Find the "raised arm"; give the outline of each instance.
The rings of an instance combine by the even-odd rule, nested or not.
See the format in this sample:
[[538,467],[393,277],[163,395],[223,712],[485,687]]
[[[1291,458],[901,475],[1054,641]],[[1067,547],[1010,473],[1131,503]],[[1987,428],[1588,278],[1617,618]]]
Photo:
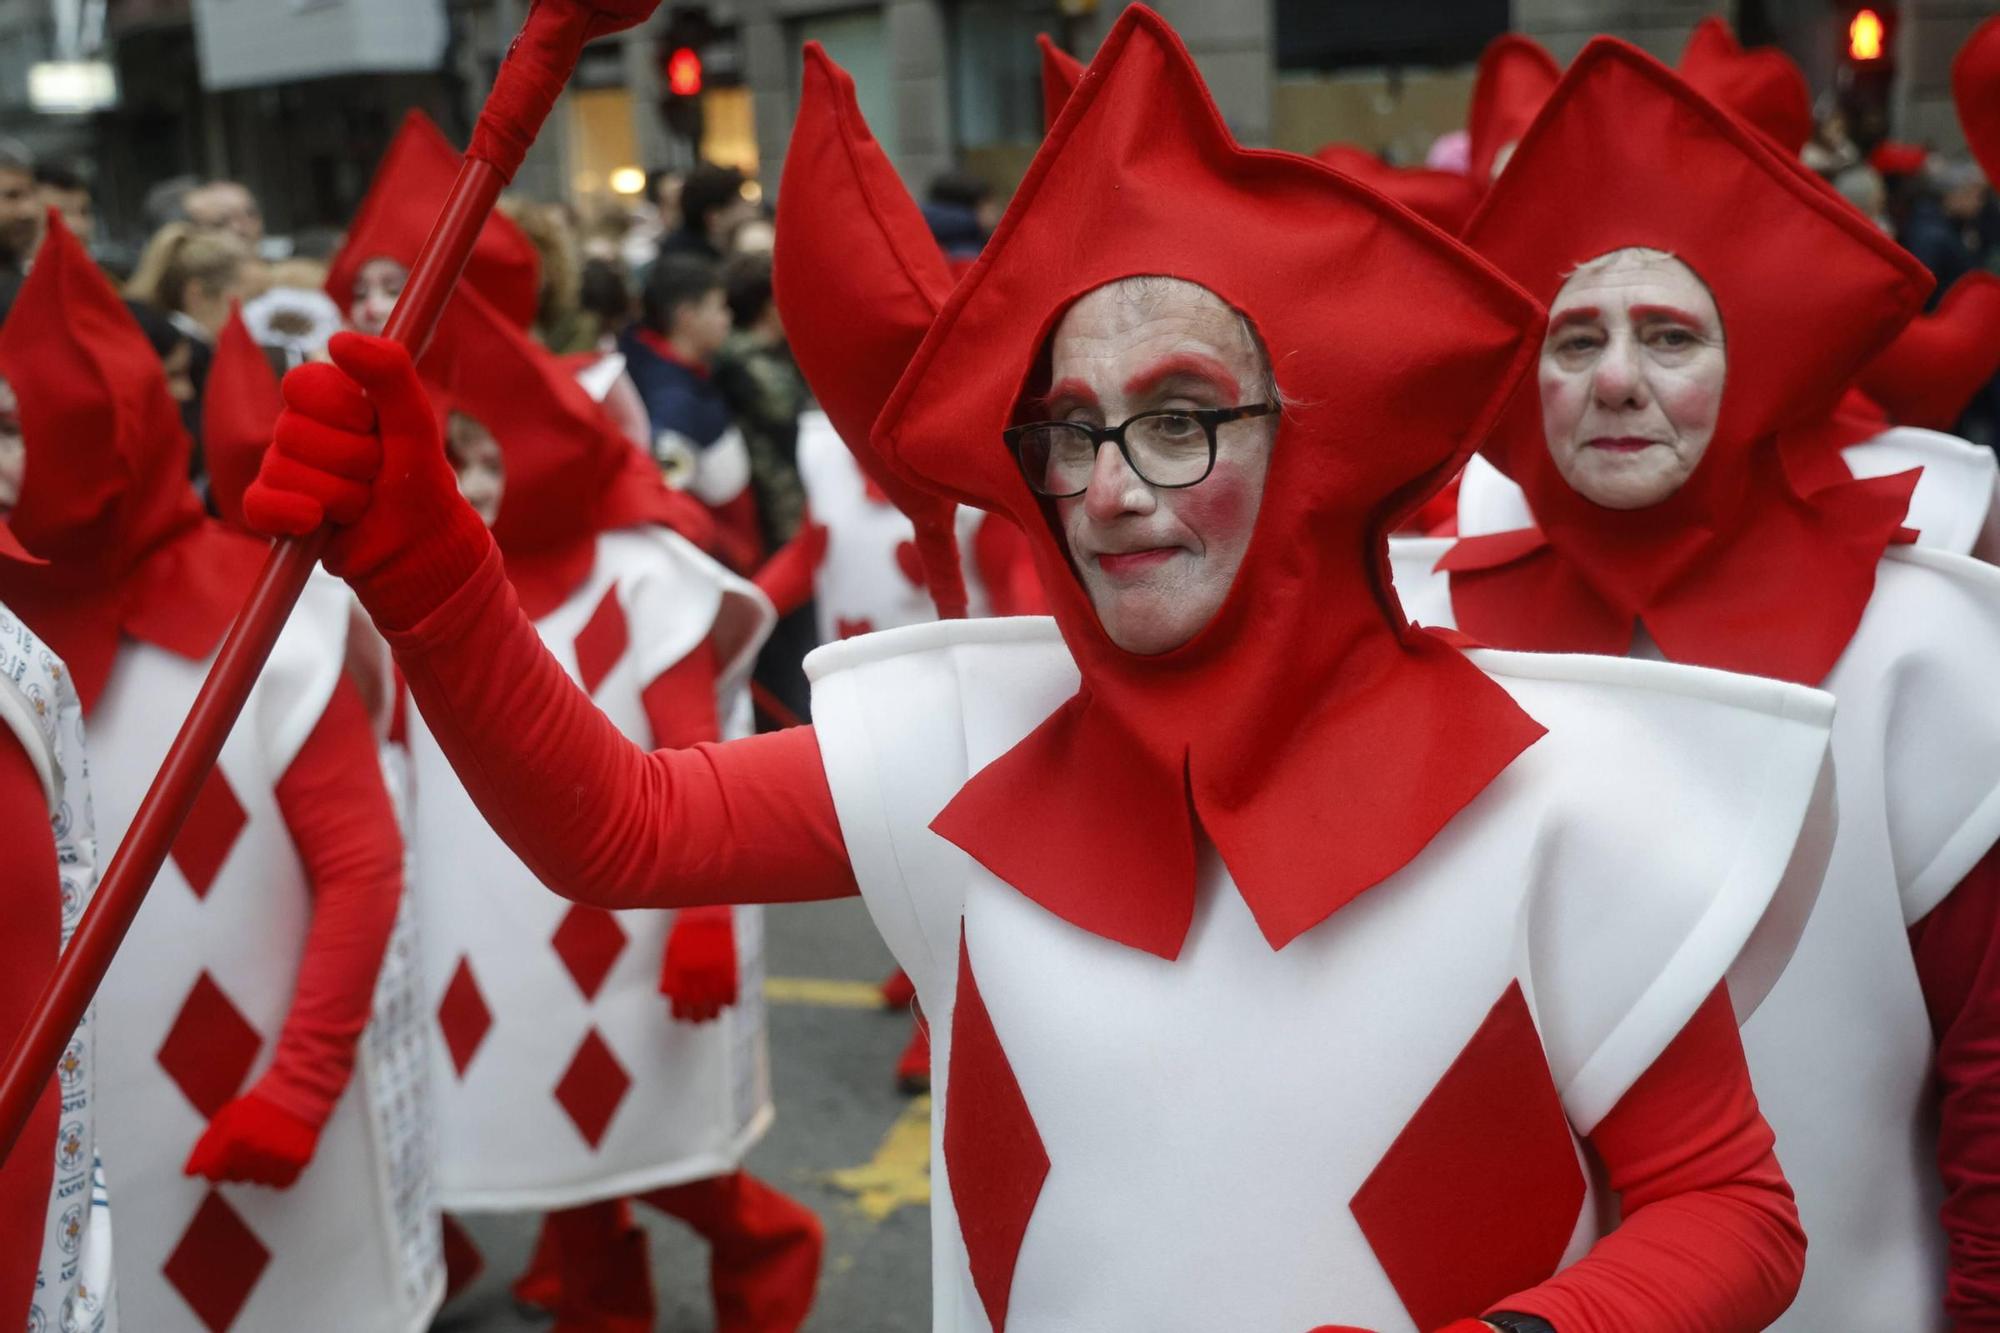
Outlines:
[[605,719],[548,652],[518,605],[486,527],[458,495],[432,415],[406,351],[385,340],[343,333],[330,347],[336,364],[302,366],[285,379],[286,408],[244,508],[251,524],[270,534],[303,534],[327,520],[338,526],[324,563],[348,582],[388,638],[432,732],[486,819],[542,881],[565,896],[606,907],[679,907],[728,902],[791,901],[843,896],[857,891],[810,729],[688,749],[645,752]]

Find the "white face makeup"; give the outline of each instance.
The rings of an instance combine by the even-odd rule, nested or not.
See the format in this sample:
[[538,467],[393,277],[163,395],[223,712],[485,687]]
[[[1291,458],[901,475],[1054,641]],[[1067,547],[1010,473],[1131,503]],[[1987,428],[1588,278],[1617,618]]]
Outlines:
[[1660,504],[1680,489],[1702,461],[1719,417],[1726,374],[1725,340],[1719,313],[1709,290],[1685,263],[1659,251],[1630,249],[1610,253],[1583,266],[1566,281],[1552,304],[1549,330],[1540,359],[1539,383],[1544,431],[1550,454],[1564,480],[1584,498],[1609,509],[1630,510]]
[[[1277,419],[1276,415],[1221,424],[1214,470],[1196,485],[1173,489],[1153,487],[1131,470],[1114,444],[1100,446],[1085,493],[1053,502],[1074,566],[1109,638],[1125,651],[1145,655],[1169,652],[1191,640],[1221,608],[1248,548],[1264,486]],[[1170,408],[1226,408],[1269,401],[1269,366],[1243,318],[1220,298],[1198,285],[1175,278],[1134,278],[1100,287],[1069,308],[1051,339],[1051,390],[1036,416],[1114,426],[1139,413]]]
[[348,312],[349,322],[361,333],[380,336],[407,280],[408,270],[394,259],[377,257],[365,262],[357,272]]
[[25,449],[16,396],[10,384],[0,378],[0,518],[4,518],[18,502],[25,472]]
[[461,494],[490,529],[497,519],[505,489],[504,457],[497,441],[486,427],[471,417],[459,412],[451,412],[447,423],[446,442],[448,458],[456,473]]

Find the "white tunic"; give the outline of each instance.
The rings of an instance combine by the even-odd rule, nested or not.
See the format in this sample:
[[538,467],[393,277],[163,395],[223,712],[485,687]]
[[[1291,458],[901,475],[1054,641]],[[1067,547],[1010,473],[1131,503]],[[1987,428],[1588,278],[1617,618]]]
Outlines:
[[[40,1248],[41,1258],[27,1329],[99,1333],[117,1328],[112,1267],[112,1222],[97,1148],[93,1105],[95,1005],[91,1006],[66,1047],[57,1067],[59,1106],[55,1169]],[[0,605],[0,722],[18,739],[36,769],[48,801],[51,831],[56,845],[61,903],[61,944],[66,947],[95,888],[97,852],[80,700],[64,664],[17,618]]]
[[[1578,1179],[1538,1270],[1514,1274],[1526,1286],[1589,1247],[1600,1226],[1580,1178],[1578,1145],[1727,974],[1750,995],[1775,976],[1816,886],[1832,829],[1825,761],[1830,700],[1815,690],[1660,664],[1479,652],[1470,657],[1548,730],[1400,872],[1274,952],[1211,850],[1202,856],[1196,917],[1179,958],[1171,962],[1076,929],[999,881],[927,827],[967,778],[1018,741],[1076,689],[1076,669],[1049,620],[1018,619],[921,626],[825,647],[808,659],[818,737],[848,853],[877,927],[914,980],[933,1024],[934,1327],[942,1333],[983,1333],[996,1324],[975,1272],[990,1264],[994,1208],[1026,1224],[1004,1293],[1006,1333],[1300,1330],[1331,1321],[1399,1333],[1420,1327],[1376,1245],[1438,1154],[1394,1147],[1422,1109],[1480,1079],[1458,1062],[1514,996],[1533,1017],[1524,1057],[1550,1093],[1539,1136],[1550,1173]],[[962,1181],[952,1145],[956,1044],[981,1037],[983,1010],[1004,1054],[980,1058],[968,1115],[987,1145],[1039,1141],[1047,1156],[1045,1181],[1018,1149]],[[1488,1124],[1427,1124],[1456,1154],[1447,1208],[1516,1207],[1480,1188],[1480,1171],[1506,1172],[1515,1144],[1486,1151]],[[1651,835],[1663,799],[1710,833],[1658,846]],[[1481,1106],[1514,1106],[1533,1079],[1470,1087]],[[1012,1081],[1028,1125],[994,1123],[995,1087]]]
[[[1839,834],[1817,906],[1782,982],[1742,1030],[1761,1109],[1777,1134],[1777,1153],[1796,1192],[1809,1245],[1803,1290],[1777,1329],[1943,1329],[1945,1239],[1937,1217],[1942,1191],[1935,1162],[1937,1110],[1931,1099],[1932,1036],[1905,930],[1940,902],[2000,836],[2000,727],[1992,703],[1993,664],[2000,659],[2000,570],[1970,558],[1923,547],[1896,547],[1885,553],[1871,600],[1851,641],[1823,685],[1838,701],[1832,748],[1839,780]],[[1450,539],[1391,542],[1398,589],[1410,618],[1427,625],[1453,625],[1448,579],[1431,571]],[[1979,525],[1933,523],[1928,531],[1974,533]],[[1951,518],[1940,495],[1929,512]],[[1659,656],[1648,639],[1634,653]]]
[[[740,999],[709,1024],[676,1022],[659,987],[663,951],[676,914],[654,910],[609,911],[568,901],[540,883],[487,826],[416,709],[408,714],[415,785],[416,875],[445,1205],[463,1211],[561,1208],[729,1172],[772,1120],[762,1001],[762,917],[758,908],[735,908]],[[644,688],[714,632],[719,643],[718,703],[726,736],[748,733],[747,678],[773,614],[761,594],[664,528],[643,528],[602,534],[589,579],[536,626],[549,650],[621,731],[648,747],[654,743],[641,698]]]
[[[829,643],[861,634],[936,620],[936,609],[921,578],[911,521],[890,502],[867,495],[864,474],[823,413],[815,409],[800,416],[796,462],[813,519],[828,529],[828,544],[815,576],[815,612],[820,643]],[[970,556],[979,524],[987,517],[979,511],[960,505],[955,519],[970,617],[991,615],[990,599]]]
[[[290,1189],[221,1185],[183,1176],[182,1165],[220,1103],[247,1089],[268,1065],[290,1001],[311,914],[310,888],[275,799],[274,789],[325,710],[340,675],[346,612],[345,590],[323,578],[310,585],[284,631],[99,996],[106,1022],[100,1042],[100,1129],[112,1192],[119,1199],[117,1263],[120,1304],[127,1326],[153,1333],[290,1328],[423,1329],[443,1297],[435,1212],[420,1211],[429,1191],[407,1178],[430,1164],[398,1136],[413,1130],[407,1105],[399,1107],[397,1077],[378,1063],[379,1043],[363,1038],[353,1079],[322,1130],[314,1159]],[[100,831],[108,846],[120,839],[209,668],[153,646],[128,640],[123,646],[91,722]]]

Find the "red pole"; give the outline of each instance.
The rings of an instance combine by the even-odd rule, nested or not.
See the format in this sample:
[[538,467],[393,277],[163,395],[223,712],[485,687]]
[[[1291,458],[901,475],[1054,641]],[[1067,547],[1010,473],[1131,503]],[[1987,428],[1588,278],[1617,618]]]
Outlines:
[[[0,1162],[11,1151],[58,1060],[125,937],[327,540],[325,530],[276,543],[242,612],[221,647],[200,692],[37,1005],[0,1068]],[[587,39],[643,21],[659,0],[536,0],[496,79],[464,163],[385,328],[385,334],[417,353],[426,345],[492,207],[532,141]]]

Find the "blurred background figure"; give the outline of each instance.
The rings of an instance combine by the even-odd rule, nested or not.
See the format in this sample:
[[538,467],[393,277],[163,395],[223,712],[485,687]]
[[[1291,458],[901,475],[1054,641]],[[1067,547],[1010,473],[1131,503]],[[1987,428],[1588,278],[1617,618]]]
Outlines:
[[975,258],[998,222],[1001,210],[992,187],[979,178],[963,171],[953,171],[938,176],[931,182],[922,211],[934,237],[949,261],[963,261]]
[[0,139],[0,273],[18,277],[25,273],[41,240],[46,210],[36,185],[33,160],[27,149],[17,141]]
[[678,192],[680,225],[660,241],[659,256],[687,254],[714,261],[722,260],[731,233],[741,223],[757,214],[758,197],[742,171],[734,167],[703,163],[691,170]]
[[55,161],[36,162],[34,174],[39,204],[56,210],[73,236],[88,249],[93,246],[97,234],[92,189],[84,174],[73,165]]
[[126,287],[126,296],[149,305],[169,318],[188,335],[212,346],[233,304],[256,295],[266,285],[262,266],[248,243],[234,230],[207,229],[189,221],[164,226],[148,243]]
[[186,218],[199,228],[231,232],[255,253],[265,239],[264,214],[248,187],[237,181],[216,180],[193,189],[185,197],[182,205]]

